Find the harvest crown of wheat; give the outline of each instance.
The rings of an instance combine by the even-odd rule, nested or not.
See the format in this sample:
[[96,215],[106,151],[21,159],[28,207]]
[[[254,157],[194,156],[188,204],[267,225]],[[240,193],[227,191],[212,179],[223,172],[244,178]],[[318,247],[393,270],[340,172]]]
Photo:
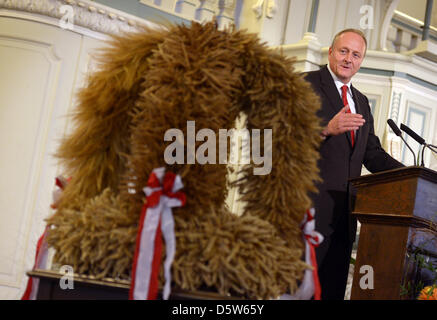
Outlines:
[[[295,292],[308,266],[303,260],[304,246],[300,224],[311,203],[308,193],[314,192],[318,174],[317,166],[320,125],[316,113],[320,103],[308,84],[293,68],[293,60],[269,49],[255,35],[233,29],[219,30],[214,22],[202,24],[193,22],[190,26],[180,25],[158,30],[146,30],[114,37],[108,46],[101,52],[98,69],[89,76],[87,84],[78,94],[78,103],[74,116],[75,128],[62,142],[57,154],[70,181],[63,192],[55,214],[46,221],[51,230],[47,236],[48,245],[56,250],[54,262],[72,265],[76,272],[101,278],[130,279],[141,210],[147,200],[143,191],[154,169],[162,167],[181,178],[186,199],[185,207],[173,208],[175,228],[176,250],[171,270],[173,286],[186,290],[207,289],[223,294],[252,298],[275,298],[286,292]],[[165,132],[171,128],[179,129],[187,136],[187,121],[195,121],[196,128],[209,128],[218,135],[219,130],[233,128],[236,118],[244,114],[246,129],[272,129],[271,149],[272,161],[270,174],[252,174],[259,165],[253,162],[241,166],[240,179],[234,183],[245,204],[242,216],[233,215],[224,203],[230,186],[227,182],[228,166],[221,164],[169,164],[164,161],[164,152],[169,143],[164,141]]]

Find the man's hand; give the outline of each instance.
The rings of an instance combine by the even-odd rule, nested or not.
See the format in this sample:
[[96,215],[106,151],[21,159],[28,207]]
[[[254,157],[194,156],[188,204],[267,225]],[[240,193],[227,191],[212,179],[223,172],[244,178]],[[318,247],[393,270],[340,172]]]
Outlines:
[[346,105],[330,120],[327,126],[322,133],[325,137],[330,135],[333,136],[341,134],[350,131],[354,130],[358,130],[365,122],[361,114],[346,113],[349,109],[349,105]]

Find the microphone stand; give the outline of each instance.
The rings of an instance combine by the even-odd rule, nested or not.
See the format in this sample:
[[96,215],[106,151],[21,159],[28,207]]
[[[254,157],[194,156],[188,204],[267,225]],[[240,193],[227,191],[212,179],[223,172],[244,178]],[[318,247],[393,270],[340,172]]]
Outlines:
[[[425,139],[420,136],[407,126],[403,124],[401,124],[400,129],[406,133],[415,140],[420,144],[418,145],[423,145],[422,151],[422,155],[421,166],[424,166],[424,151],[425,147],[427,147],[432,151],[437,153],[437,151],[432,148],[432,147],[436,147],[432,145],[428,145],[425,141]],[[420,155],[420,146],[419,148],[418,159]]]
[[[413,154],[414,166],[416,166],[417,165],[416,160],[416,156],[414,152],[411,147],[410,147],[406,141],[402,136],[403,135],[399,135],[399,136],[405,144]],[[419,157],[419,154],[418,155]],[[417,161],[418,163],[418,160]]]
[[[396,135],[397,136],[399,136],[412,153],[413,154],[414,166],[416,166],[416,156],[414,152],[411,147],[410,147],[406,141],[402,136],[402,132],[401,131],[392,119],[388,119],[387,122],[390,127]],[[419,154],[418,155],[419,157]],[[418,159],[417,160],[418,162]]]
[[424,163],[424,152],[426,145],[424,144],[422,148],[422,157],[421,166],[425,167],[423,166],[425,166]]
[[[421,166],[424,166],[424,151],[427,146],[432,152],[433,152],[437,154],[437,147],[436,146],[424,143],[422,149],[422,159]],[[436,149],[434,149],[435,147]]]

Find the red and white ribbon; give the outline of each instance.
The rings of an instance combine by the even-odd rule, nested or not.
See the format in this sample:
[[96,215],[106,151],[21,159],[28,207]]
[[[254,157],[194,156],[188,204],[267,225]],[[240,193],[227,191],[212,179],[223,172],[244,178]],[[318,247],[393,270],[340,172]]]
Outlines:
[[176,242],[174,228],[174,220],[171,208],[184,206],[186,201],[185,194],[179,191],[183,186],[180,176],[170,172],[165,173],[165,168],[156,168],[150,175],[147,186],[143,189],[148,199],[142,209],[139,225],[132,271],[132,279],[129,297],[132,300],[156,299],[158,291],[158,280],[162,249],[162,242],[161,231],[165,240],[166,246],[166,259],[164,263],[164,267],[165,283],[163,293],[163,299],[168,299],[170,294],[171,274],[171,266],[174,258],[176,247]]
[[[38,269],[45,269],[46,267],[48,255],[48,248],[46,240],[47,232],[49,227],[46,227],[44,232],[37,242],[37,245],[34,265],[33,270]],[[39,284],[39,278],[29,277],[26,289],[21,299],[22,300],[36,300]]]
[[52,195],[53,199],[53,203],[51,204],[51,208],[53,209],[57,209],[58,204],[60,200],[62,193],[68,183],[71,179],[72,178],[69,178],[67,179],[62,176],[58,176],[55,180],[55,184],[58,188],[54,190]]
[[[46,269],[47,265],[48,257],[48,245],[46,241],[47,236],[49,229],[47,226],[39,239],[37,243],[35,258],[35,262],[32,270],[39,269]],[[26,288],[21,300],[36,300],[38,290],[39,286],[39,278],[29,277]],[[58,176],[55,181],[55,185],[59,188],[53,191],[53,204],[50,206],[54,209],[56,209],[58,203],[63,190],[69,181],[62,176]]]
[[293,295],[285,294],[280,297],[280,299],[289,300],[309,300],[312,296],[316,300],[321,300],[321,288],[318,276],[317,262],[316,257],[315,248],[318,247],[323,240],[323,236],[315,230],[315,212],[314,208],[308,209],[301,225],[301,227],[305,243],[305,262],[313,267],[313,269],[306,269],[304,275],[303,281],[297,291]]

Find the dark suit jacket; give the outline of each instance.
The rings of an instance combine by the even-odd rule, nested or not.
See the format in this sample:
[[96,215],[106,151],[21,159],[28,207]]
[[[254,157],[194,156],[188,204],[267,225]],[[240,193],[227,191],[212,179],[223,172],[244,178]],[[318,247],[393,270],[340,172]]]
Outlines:
[[[324,235],[329,236],[336,228],[337,223],[347,215],[350,223],[349,230],[351,240],[355,239],[356,221],[350,218],[349,214],[351,203],[349,196],[355,194],[347,180],[360,176],[363,163],[370,172],[378,172],[404,166],[386,153],[381,146],[379,139],[374,132],[374,123],[367,97],[351,86],[352,93],[357,113],[361,114],[367,122],[355,133],[355,145],[352,149],[350,132],[334,136],[328,136],[322,143],[320,149],[320,159],[318,163],[323,181],[319,186],[319,193],[312,196],[316,213],[316,229]],[[322,105],[318,113],[324,127],[338,113],[344,105],[329,71],[325,65],[319,70],[306,73],[305,79],[311,84],[316,93],[320,96]]]

